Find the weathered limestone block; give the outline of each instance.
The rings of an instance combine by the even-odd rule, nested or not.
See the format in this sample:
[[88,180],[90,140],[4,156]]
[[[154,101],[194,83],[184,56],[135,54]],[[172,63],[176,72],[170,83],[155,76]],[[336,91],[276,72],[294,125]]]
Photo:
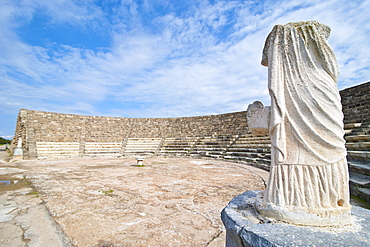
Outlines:
[[324,227],[298,226],[281,222],[267,223],[263,223],[255,209],[253,201],[255,200],[257,191],[248,191],[233,198],[221,213],[221,217],[226,229],[226,247],[243,247],[247,246],[260,247],[269,247],[284,246],[295,247],[318,246],[322,247],[343,246],[370,246],[370,241],[369,237],[370,231],[370,210],[354,206],[351,213],[358,219],[355,226],[349,225],[341,227]]
[[263,52],[262,65],[267,66],[269,70],[268,85],[271,98],[271,119],[270,124],[271,148],[271,166],[270,175],[266,190],[257,196],[256,206],[262,215],[287,222],[303,225],[338,225],[351,223],[351,207],[349,199],[348,174],[341,105],[337,84],[338,68],[335,56],[327,41],[330,33],[330,27],[315,21],[308,21],[275,26],[267,38]]
[[268,106],[264,107],[264,106],[261,101],[256,101],[254,102],[248,106],[247,113],[247,120],[249,129],[254,136],[264,136],[268,134],[269,130],[270,111],[270,107]]
[[23,159],[23,153],[22,142],[22,138],[20,138],[19,137],[17,146],[14,150],[13,157],[13,159],[18,159],[16,160]]

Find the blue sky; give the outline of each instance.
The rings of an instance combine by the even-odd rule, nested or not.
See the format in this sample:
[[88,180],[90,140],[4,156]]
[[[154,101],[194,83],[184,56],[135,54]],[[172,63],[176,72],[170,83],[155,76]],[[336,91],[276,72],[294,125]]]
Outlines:
[[261,53],[265,39],[274,25],[295,21],[317,20],[332,27],[332,32],[329,41],[336,53],[341,72],[338,85],[341,90],[370,80],[370,0],[319,0],[295,1],[273,0],[261,1],[153,0],[102,0],[98,1],[80,0],[0,0],[0,136],[10,138],[14,135],[17,114],[21,108],[35,110],[86,115],[126,117],[173,117],[207,115],[247,110],[247,106],[255,100],[260,100],[266,105],[270,104],[267,88],[267,68],[260,65]]

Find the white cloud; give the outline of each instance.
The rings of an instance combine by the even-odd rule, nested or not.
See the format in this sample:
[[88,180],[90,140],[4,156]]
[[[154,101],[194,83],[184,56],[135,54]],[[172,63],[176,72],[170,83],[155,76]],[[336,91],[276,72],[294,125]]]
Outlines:
[[[136,1],[123,1],[110,7],[111,16],[107,15],[107,6],[101,7],[94,5],[92,1],[23,1],[21,6],[10,0],[0,4],[0,88],[4,96],[0,103],[2,112],[16,112],[21,108],[90,115],[109,115],[139,117],[161,117],[201,115],[245,110],[248,104],[258,99],[269,105],[267,87],[267,69],[260,65],[261,53],[266,37],[274,25],[299,20],[318,20],[331,26],[333,31],[329,40],[336,52],[341,71],[339,87],[343,88],[368,80],[370,49],[369,37],[370,33],[369,1],[355,1],[349,2],[342,0],[312,1],[265,1],[257,4],[250,1],[218,1],[213,5],[204,0],[192,6],[190,2],[183,2],[184,12],[176,13],[178,7],[172,1],[147,1],[140,7]],[[47,16],[48,20],[45,26],[69,25],[109,37],[108,47],[101,47],[93,50],[67,44],[53,43],[36,46],[23,41],[16,28],[30,23],[35,16],[40,14]],[[158,16],[157,8],[168,9]],[[108,106],[100,109],[99,104]],[[109,106],[112,101],[117,104]]]

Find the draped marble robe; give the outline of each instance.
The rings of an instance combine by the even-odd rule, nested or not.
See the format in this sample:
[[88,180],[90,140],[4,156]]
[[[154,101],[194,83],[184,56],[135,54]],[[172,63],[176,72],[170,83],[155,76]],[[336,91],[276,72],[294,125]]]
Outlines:
[[271,115],[269,128],[271,140],[271,166],[270,175],[266,190],[260,194],[256,204],[258,210],[266,216],[293,223],[305,225],[333,225],[351,222],[350,211],[347,164],[340,96],[337,86],[338,69],[335,56],[327,41],[331,28],[316,21],[308,21],[275,26],[267,38],[263,52],[262,65],[268,66],[268,86],[271,98]]

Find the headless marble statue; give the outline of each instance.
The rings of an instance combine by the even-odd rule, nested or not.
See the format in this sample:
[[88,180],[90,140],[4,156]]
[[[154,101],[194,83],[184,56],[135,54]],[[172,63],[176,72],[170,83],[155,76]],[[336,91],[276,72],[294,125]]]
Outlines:
[[263,52],[262,65],[268,66],[268,86],[271,98],[271,113],[269,130],[271,138],[271,169],[267,188],[257,196],[256,207],[262,215],[291,223],[303,225],[339,225],[351,223],[346,153],[340,97],[337,85],[338,68],[335,56],[327,41],[330,34],[330,27],[315,21],[308,21],[275,26],[267,38]]

